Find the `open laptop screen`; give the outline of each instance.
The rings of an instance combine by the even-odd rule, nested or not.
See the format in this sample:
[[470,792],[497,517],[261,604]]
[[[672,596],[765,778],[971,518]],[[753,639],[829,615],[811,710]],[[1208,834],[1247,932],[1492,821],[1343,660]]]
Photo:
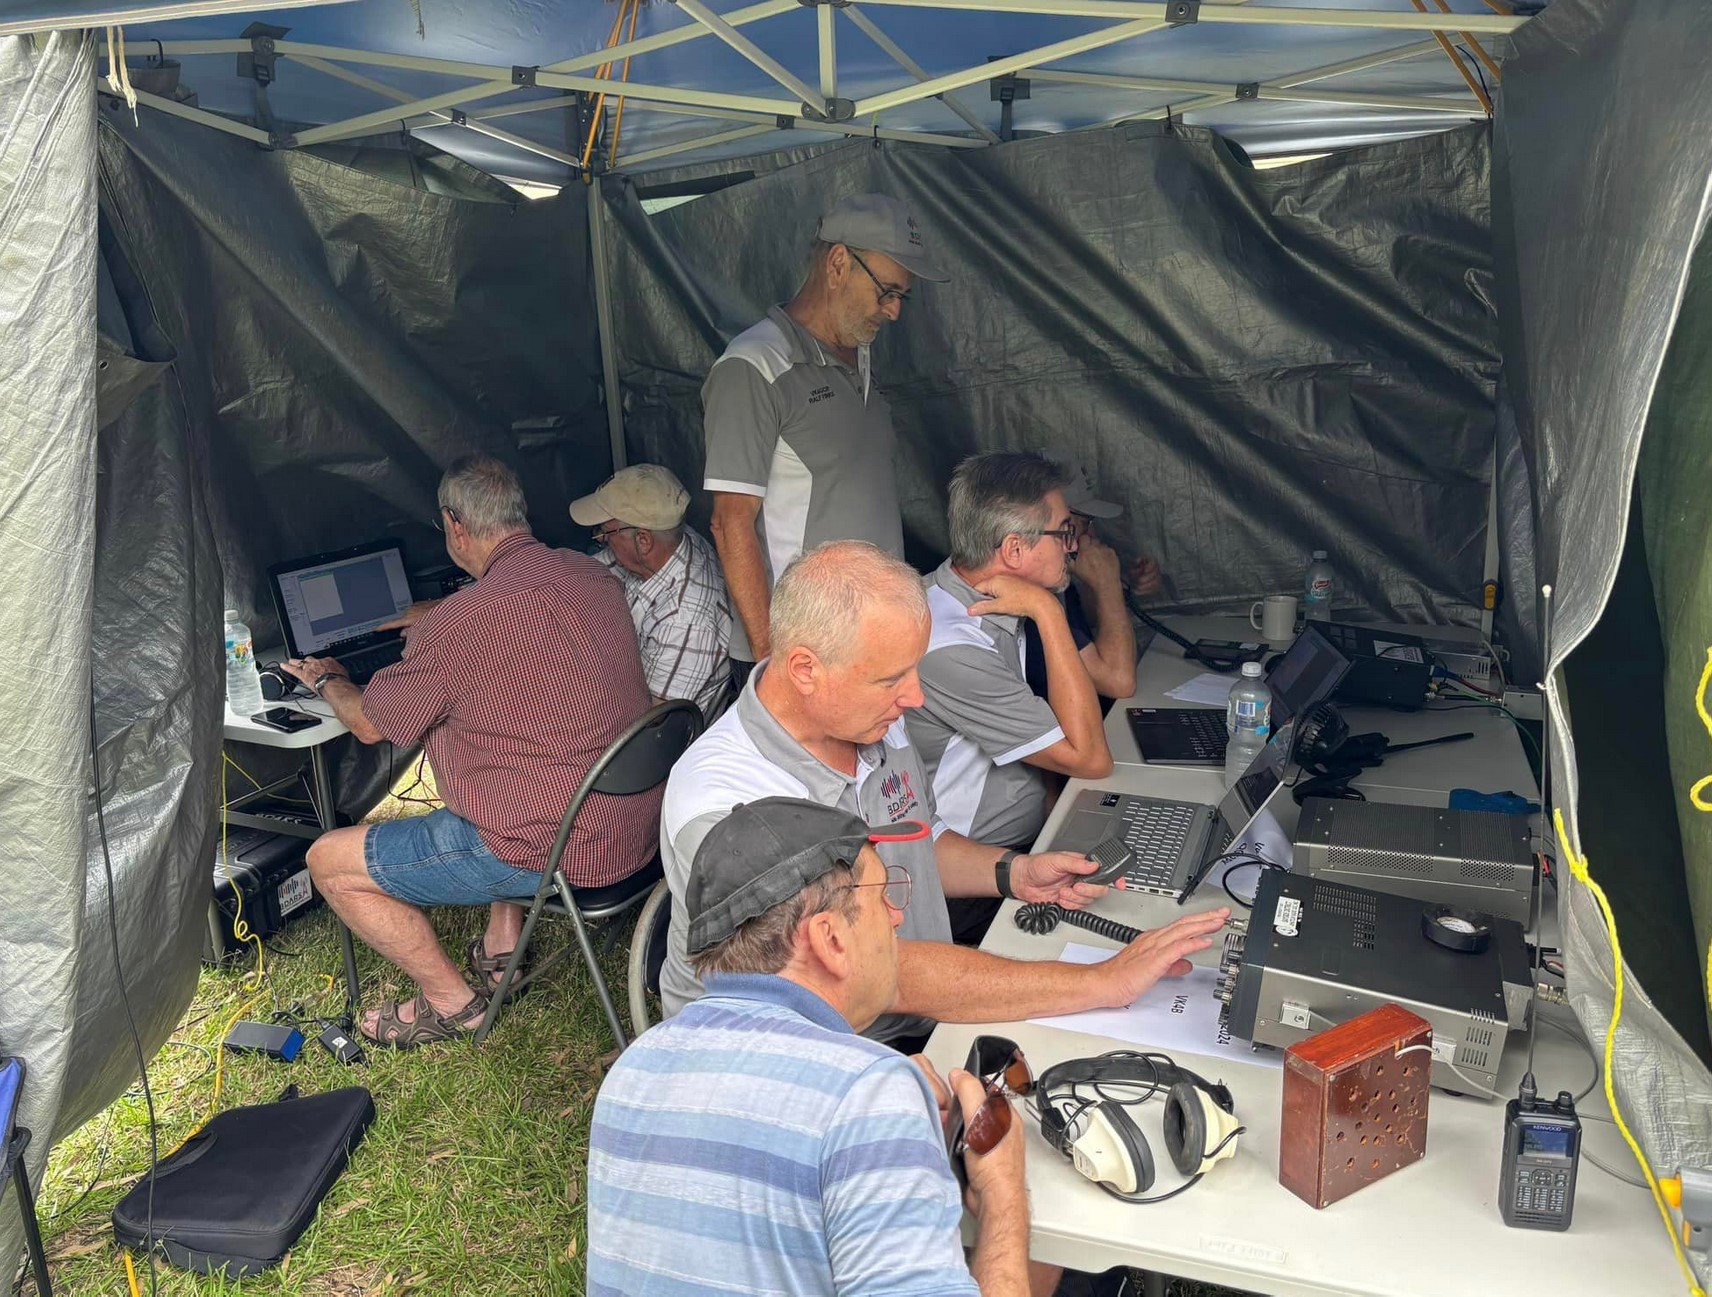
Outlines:
[[387,540],[275,565],[269,569],[279,613],[290,648],[295,656],[318,654],[373,632],[378,626],[401,615],[412,602],[402,549],[397,541]]
[[1233,841],[1240,840],[1255,818],[1266,806],[1281,786],[1286,765],[1284,745],[1289,741],[1287,736],[1279,736],[1284,742],[1276,741],[1267,744],[1219,803],[1218,812]]

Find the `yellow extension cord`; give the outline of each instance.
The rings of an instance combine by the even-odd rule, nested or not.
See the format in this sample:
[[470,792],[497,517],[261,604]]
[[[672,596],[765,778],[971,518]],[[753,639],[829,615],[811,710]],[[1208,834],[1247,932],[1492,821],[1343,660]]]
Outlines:
[[[1616,1036],[1623,1006],[1624,992],[1624,968],[1618,933],[1611,907],[1600,885],[1591,876],[1587,862],[1571,846],[1560,809],[1554,812],[1554,822],[1571,876],[1587,888],[1598,907],[1611,945],[1614,986],[1613,1011],[1607,1028],[1602,1071],[1605,1095],[1614,1123],[1640,1166],[1671,1241],[1692,1297],[1707,1297],[1690,1264],[1667,1203],[1651,1165],[1625,1121],[1614,1090],[1613,1065]],[[1706,705],[1707,688],[1712,682],[1712,648],[1710,648],[1695,694],[1696,711],[1712,739],[1712,716]],[[1712,786],[1712,774],[1699,779],[1690,790],[1690,802],[1700,811],[1712,813],[1712,802],[1705,791]],[[1712,1003],[1712,943],[1708,943],[1707,982],[1703,989]]]

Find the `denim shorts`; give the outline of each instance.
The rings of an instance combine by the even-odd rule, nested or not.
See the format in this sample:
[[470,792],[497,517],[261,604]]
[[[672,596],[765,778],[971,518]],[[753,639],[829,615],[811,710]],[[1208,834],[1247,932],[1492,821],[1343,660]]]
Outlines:
[[364,864],[371,879],[388,895],[418,906],[486,904],[495,900],[528,900],[534,896],[542,875],[537,871],[515,866],[493,855],[470,822],[443,808],[427,814],[369,825],[364,841]]

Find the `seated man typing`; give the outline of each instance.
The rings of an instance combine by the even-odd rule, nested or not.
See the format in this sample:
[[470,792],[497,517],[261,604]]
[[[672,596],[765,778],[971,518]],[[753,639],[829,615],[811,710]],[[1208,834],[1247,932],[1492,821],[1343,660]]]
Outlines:
[[900,719],[922,699],[916,669],[929,637],[928,613],[918,573],[865,542],[839,541],[810,550],[787,569],[774,590],[770,619],[772,654],[754,673],[733,707],[685,752],[668,781],[661,823],[661,854],[675,903],[660,990],[667,1014],[679,1012],[702,991],[688,958],[685,902],[698,846],[735,805],[769,795],[805,798],[879,824],[920,818],[936,824],[933,840],[886,842],[879,849],[885,864],[905,866],[913,882],[902,925],[897,999],[866,1030],[881,1041],[898,1042],[930,1031],[933,1021],[991,1022],[1128,1004],[1161,977],[1187,972],[1186,955],[1207,947],[1229,911],[1190,916],[1143,936],[1109,961],[1095,966],[1010,961],[952,944],[945,896],[1007,896],[1079,906],[1105,892],[1075,881],[1094,865],[1069,853],[1029,855],[982,844],[938,823],[918,756]]
[[[375,1042],[406,1048],[472,1031],[485,1011],[489,992],[519,936],[522,909],[508,900],[533,896],[571,795],[604,749],[650,705],[623,593],[600,565],[586,555],[546,547],[530,533],[523,492],[512,470],[489,456],[471,456],[454,463],[441,481],[437,502],[449,556],[477,582],[430,606],[414,605],[403,621],[411,627],[404,658],[358,689],[333,658],[287,660],[284,667],[316,692],[360,741],[424,745],[445,807],[428,815],[334,830],[317,839],[307,855],[314,884],[352,931],[418,983],[421,995],[366,1014],[359,1030]],[[628,797],[592,796],[580,812],[562,864],[572,885],[608,884],[646,865],[653,852],[660,793]],[[424,907],[491,904],[488,930],[466,952],[474,992],[441,949]]]
[[965,1263],[959,1228],[963,1208],[947,1157],[941,1116],[953,1100],[971,1121],[987,1097],[980,1081],[960,1070],[951,1072],[954,1101],[924,1059],[918,1064],[856,1034],[891,1007],[898,988],[897,937],[910,882],[900,866],[885,866],[871,844],[875,834],[928,829],[906,823],[873,828],[846,812],[796,799],[772,797],[735,807],[701,839],[683,898],[690,955],[707,982],[707,996],[641,1036],[617,1061],[599,1092],[590,1135],[588,1165],[589,1293],[719,1292],[824,1297],[859,1293],[1026,1294],[1028,1224],[1020,1118],[985,1155],[965,1154],[978,1235],[971,1262]]
[[697,703],[706,718],[716,717],[724,708],[729,690],[732,618],[724,579],[713,547],[683,522],[690,495],[668,468],[644,463],[622,469],[591,494],[571,502],[569,513],[575,522],[592,528],[601,547],[595,557],[613,571],[623,586],[635,627],[647,684],[655,700],[684,699]]

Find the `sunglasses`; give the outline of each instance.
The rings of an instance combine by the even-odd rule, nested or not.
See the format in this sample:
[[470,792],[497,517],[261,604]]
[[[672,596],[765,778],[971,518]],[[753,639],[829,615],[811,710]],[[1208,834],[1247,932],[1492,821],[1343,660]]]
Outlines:
[[948,1138],[948,1147],[960,1179],[963,1174],[961,1155],[969,1150],[979,1156],[990,1153],[1010,1130],[1015,1115],[1009,1101],[1010,1096],[1027,1097],[1034,1092],[1034,1077],[1019,1047],[1011,1040],[995,1036],[978,1036],[972,1044],[965,1069],[980,1080],[986,1089],[986,1097],[972,1120],[965,1127],[960,1117],[960,1105],[954,1106],[955,1117]]

